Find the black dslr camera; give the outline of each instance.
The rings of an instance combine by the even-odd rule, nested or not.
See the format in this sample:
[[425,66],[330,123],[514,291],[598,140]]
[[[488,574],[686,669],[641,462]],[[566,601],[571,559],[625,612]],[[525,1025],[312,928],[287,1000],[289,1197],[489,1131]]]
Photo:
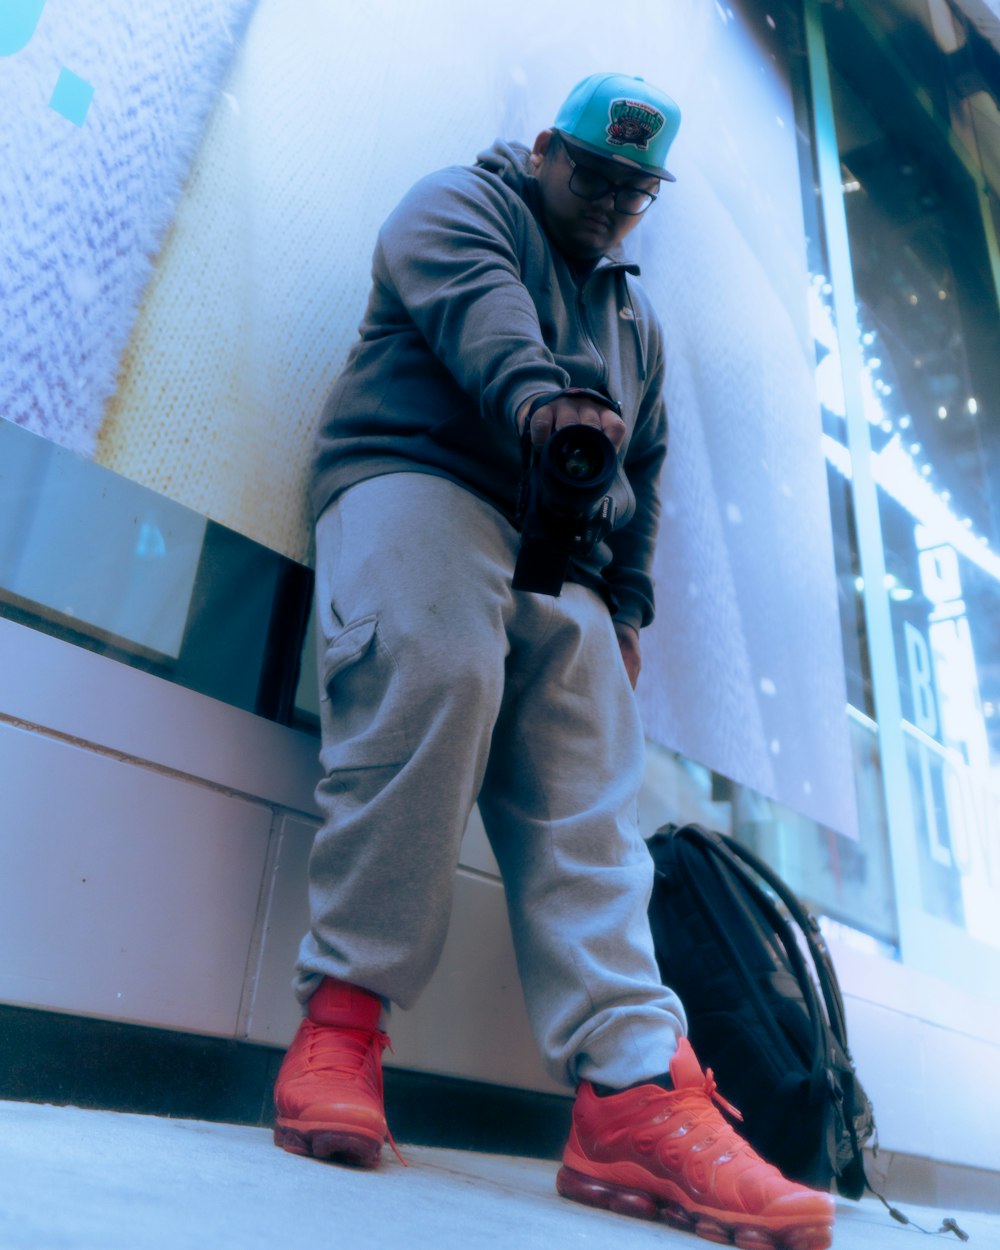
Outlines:
[[[615,526],[615,505],[610,492],[618,471],[617,454],[613,444],[601,430],[589,425],[566,426],[552,434],[538,452],[531,447],[529,415],[522,438],[525,471],[520,488],[517,517],[522,536],[512,584],[514,589],[559,596],[571,558],[586,557]],[[611,407],[613,402],[601,397],[601,403]]]

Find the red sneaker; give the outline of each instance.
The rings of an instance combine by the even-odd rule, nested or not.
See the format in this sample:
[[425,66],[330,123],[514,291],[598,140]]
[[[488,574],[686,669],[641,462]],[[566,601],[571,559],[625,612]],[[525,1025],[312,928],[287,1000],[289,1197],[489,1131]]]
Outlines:
[[673,1091],[647,1084],[600,1098],[586,1081],[580,1085],[574,1107],[572,1129],[557,1179],[557,1191],[566,1198],[645,1219],[660,1220],[721,1244],[733,1244],[746,1250],[824,1250],[831,1245],[835,1208],[832,1196],[786,1180],[776,1168],[762,1160],[721,1115],[715,1103],[737,1113],[717,1094],[712,1072],[703,1073],[687,1039],[682,1039],[670,1067]]
[[307,1012],[278,1073],[274,1093],[276,1116],[274,1143],[292,1153],[339,1161],[370,1169],[380,1160],[382,1144],[389,1136],[384,1111],[381,1055],[390,1039],[377,1029],[382,1001],[365,990],[326,977],[308,1002]]

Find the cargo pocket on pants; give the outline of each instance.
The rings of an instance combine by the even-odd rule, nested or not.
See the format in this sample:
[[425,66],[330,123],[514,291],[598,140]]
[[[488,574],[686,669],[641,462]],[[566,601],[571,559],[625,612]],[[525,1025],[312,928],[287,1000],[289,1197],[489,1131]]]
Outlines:
[[401,681],[396,661],[380,637],[377,616],[371,615],[350,623],[333,638],[322,657],[321,717],[323,724],[323,763],[327,771],[397,765],[405,761],[410,754],[401,697]]

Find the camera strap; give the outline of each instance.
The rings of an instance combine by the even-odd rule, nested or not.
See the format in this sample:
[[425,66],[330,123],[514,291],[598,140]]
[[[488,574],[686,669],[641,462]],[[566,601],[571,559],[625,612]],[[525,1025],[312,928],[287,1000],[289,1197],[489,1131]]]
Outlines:
[[578,387],[569,387],[558,391],[543,393],[537,396],[531,401],[525,420],[525,430],[532,417],[537,410],[561,398],[567,397],[576,398],[583,397],[593,399],[603,407],[609,408],[621,417],[621,405],[605,393],[594,389]]

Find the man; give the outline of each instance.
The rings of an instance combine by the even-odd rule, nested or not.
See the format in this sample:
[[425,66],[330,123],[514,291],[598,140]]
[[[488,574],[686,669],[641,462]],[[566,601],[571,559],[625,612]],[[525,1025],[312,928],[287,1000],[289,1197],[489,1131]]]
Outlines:
[[[291,1152],[373,1167],[387,1137],[380,1062],[388,1004],[412,1005],[432,973],[443,945],[462,834],[476,800],[501,871],[528,1013],[549,1072],[577,1090],[572,1132],[557,1187],[568,1198],[682,1224],[716,1240],[813,1250],[829,1244],[832,1200],[786,1181],[738,1138],[713,1104],[714,1088],[686,1042],[683,1006],[659,980],[646,916],[653,867],[634,820],[644,745],[632,690],[640,668],[639,632],[654,612],[650,568],[658,521],[657,479],[666,448],[661,328],[620,247],[671,176],[664,164],[681,119],[674,101],[640,78],[598,73],[578,84],[532,150],[498,141],[472,168],[451,168],[418,182],[382,227],[374,253],[372,292],[357,343],[323,413],[312,489],[317,525],[317,601],[321,633],[323,779],[316,794],[325,816],[310,862],[311,930],[301,945],[296,990],[307,1012],[276,1084],[276,1142]],[[591,553],[572,560],[559,596],[512,589],[524,439],[539,451],[555,432],[579,424],[602,429],[618,455],[612,497],[616,527]]]

